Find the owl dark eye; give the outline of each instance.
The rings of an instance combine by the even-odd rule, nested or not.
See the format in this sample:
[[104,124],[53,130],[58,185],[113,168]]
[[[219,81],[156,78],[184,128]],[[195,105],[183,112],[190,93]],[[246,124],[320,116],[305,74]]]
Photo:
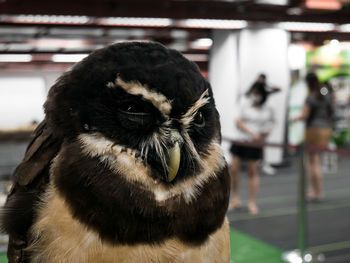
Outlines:
[[133,114],[133,113],[137,114],[141,114],[145,113],[145,114],[149,113],[147,109],[141,105],[125,104],[127,105],[122,105],[119,107],[119,111],[125,113],[129,113]]
[[196,115],[193,121],[193,124],[197,127],[201,128],[205,126],[205,119],[202,113],[202,112],[199,111]]
[[126,105],[128,106],[123,106],[118,109],[118,117],[120,122],[123,127],[130,129],[135,129],[146,128],[150,126],[154,123],[154,117],[152,113],[147,111],[148,110],[140,106],[134,105]]

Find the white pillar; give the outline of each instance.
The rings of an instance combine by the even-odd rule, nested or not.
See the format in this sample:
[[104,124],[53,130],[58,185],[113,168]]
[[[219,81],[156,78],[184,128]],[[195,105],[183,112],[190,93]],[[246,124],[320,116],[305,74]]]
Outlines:
[[[213,45],[211,49],[209,63],[209,80],[212,86],[216,103],[220,116],[222,135],[234,139],[235,129],[234,121],[236,118],[239,89],[238,91],[239,83],[238,52],[238,41],[239,31],[234,32],[227,30],[215,30],[212,32],[213,40]],[[223,146],[227,160],[230,160],[228,151],[229,143],[223,140]]]

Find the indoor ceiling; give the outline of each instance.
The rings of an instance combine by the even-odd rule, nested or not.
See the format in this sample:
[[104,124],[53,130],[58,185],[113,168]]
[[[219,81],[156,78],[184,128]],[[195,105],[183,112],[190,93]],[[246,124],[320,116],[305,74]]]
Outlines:
[[[43,65],[54,62],[53,56],[59,54],[67,54],[84,55],[100,47],[120,41],[131,40],[145,40],[158,41],[170,47],[180,50],[187,56],[198,63],[201,67],[205,69],[211,44],[210,33],[212,28],[233,30],[247,27],[263,27],[267,24],[284,28],[292,32],[292,41],[308,41],[315,44],[322,44],[324,40],[336,38],[340,40],[350,40],[349,26],[350,20],[350,0],[223,0],[219,1],[189,0],[154,0],[150,1],[132,0],[58,0],[0,0],[0,54],[31,54],[31,64]],[[0,67],[12,67],[12,65],[2,63],[0,58]],[[73,63],[69,59],[64,63]]]
[[67,15],[97,17],[153,17],[177,19],[195,18],[210,19],[239,19],[255,21],[303,21],[345,23],[349,21],[350,7],[349,0],[153,0],[149,1],[135,0],[76,0],[72,1],[66,0],[34,0],[30,1],[26,0],[0,0],[0,14],[30,14],[53,15]]

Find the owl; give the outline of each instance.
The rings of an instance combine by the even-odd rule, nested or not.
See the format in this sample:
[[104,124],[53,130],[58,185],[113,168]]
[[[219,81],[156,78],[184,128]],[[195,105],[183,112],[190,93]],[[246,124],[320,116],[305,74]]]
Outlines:
[[230,251],[228,222],[225,217],[228,203],[230,186],[227,166],[220,145],[220,124],[210,84],[201,74],[197,66],[178,52],[152,42],[128,42],[110,45],[94,52],[61,76],[51,88],[44,106],[46,116],[34,133],[23,160],[14,172],[14,182],[1,213],[1,229],[9,235],[8,262],[52,263],[65,262],[82,263],[111,262],[124,263],[229,262]]

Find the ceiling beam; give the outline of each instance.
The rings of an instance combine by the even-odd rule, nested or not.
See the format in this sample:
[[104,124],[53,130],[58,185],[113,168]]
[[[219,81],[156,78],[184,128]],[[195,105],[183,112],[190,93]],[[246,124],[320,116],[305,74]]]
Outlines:
[[268,22],[277,21],[299,21],[322,22],[348,22],[349,13],[348,7],[338,11],[317,10],[303,9],[303,13],[299,15],[288,13],[288,9],[292,7],[303,7],[306,0],[290,0],[289,4],[285,6],[279,5],[257,4],[252,1],[237,1],[233,2],[225,1],[199,1],[192,0],[186,1],[164,0],[143,1],[137,0],[77,0],[73,1],[67,0],[53,1],[41,0],[32,1],[24,0],[6,0],[0,2],[0,14],[30,14],[53,15],[72,15],[98,17],[158,17],[176,19],[196,18],[211,19],[239,19],[255,21],[264,21]]

